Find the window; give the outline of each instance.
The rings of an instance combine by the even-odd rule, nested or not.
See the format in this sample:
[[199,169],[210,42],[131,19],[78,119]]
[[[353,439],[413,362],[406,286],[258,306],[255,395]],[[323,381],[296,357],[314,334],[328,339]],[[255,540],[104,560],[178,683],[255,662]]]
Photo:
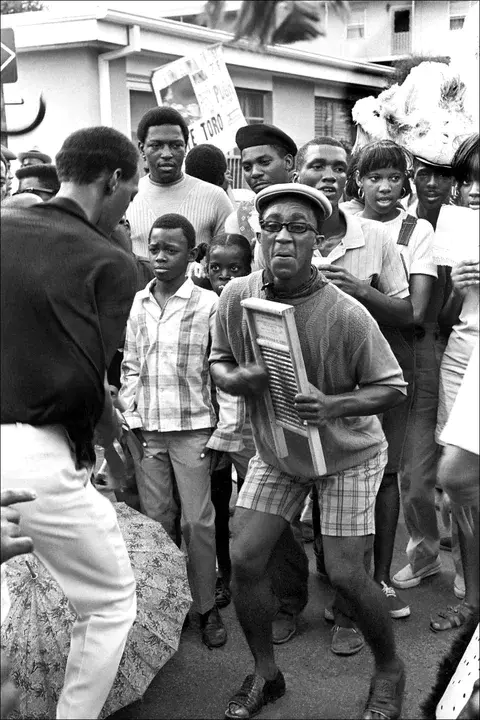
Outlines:
[[406,10],[396,11],[394,14],[394,33],[406,33],[410,32],[410,10]]
[[347,25],[347,39],[360,39],[365,37],[365,7],[353,8],[351,2],[350,7],[350,16]]
[[463,27],[465,19],[464,17],[450,17],[450,30],[461,30]]
[[449,5],[449,26],[451,31],[461,30],[464,25],[465,18],[472,4],[471,0],[450,0]]
[[236,90],[239,103],[245,118],[248,124],[261,123],[265,123],[265,97],[266,93],[262,91],[241,89],[237,88]]
[[328,98],[315,97],[315,136],[331,136],[339,140],[343,140],[351,144],[354,142],[354,126],[351,115],[354,102],[346,100],[336,100]]

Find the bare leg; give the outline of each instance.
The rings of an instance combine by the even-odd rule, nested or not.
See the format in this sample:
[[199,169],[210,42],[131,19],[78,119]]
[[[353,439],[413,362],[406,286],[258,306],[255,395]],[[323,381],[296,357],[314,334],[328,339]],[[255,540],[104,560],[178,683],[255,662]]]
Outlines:
[[231,552],[232,564],[232,584],[234,604],[238,618],[255,661],[255,672],[266,680],[272,680],[276,677],[278,669],[275,663],[272,635],[272,621],[278,608],[278,601],[273,594],[267,567],[276,544],[289,524],[281,517],[237,506],[234,518],[234,538]]
[[353,611],[355,620],[373,653],[377,670],[382,671],[397,670],[400,664],[396,652],[392,621],[389,615],[384,595],[378,586],[366,573],[364,563],[366,537],[332,537],[323,535],[323,541],[327,571],[332,583],[348,602]]

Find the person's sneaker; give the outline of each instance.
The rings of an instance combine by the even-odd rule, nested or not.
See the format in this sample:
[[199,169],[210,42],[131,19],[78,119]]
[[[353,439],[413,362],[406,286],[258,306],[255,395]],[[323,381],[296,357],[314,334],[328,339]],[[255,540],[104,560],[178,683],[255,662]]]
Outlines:
[[227,640],[227,632],[218,609],[215,604],[212,609],[207,613],[201,615],[202,640],[207,647],[212,648],[217,648],[223,646]]
[[381,589],[387,600],[388,608],[390,616],[396,619],[408,617],[410,614],[410,608],[408,604],[398,596],[394,588],[381,581]]
[[267,681],[262,677],[256,674],[248,675],[245,679],[239,691],[229,700],[227,708],[225,711],[225,717],[234,720],[248,720],[258,714],[264,705],[275,701],[284,695],[286,689],[284,677],[279,669],[277,675],[272,681]]
[[465,599],[465,582],[464,578],[460,575],[456,573],[454,580],[453,591],[455,596],[459,599]]
[[377,671],[372,679],[368,698],[364,712],[362,716],[362,720],[373,720],[380,717],[386,720],[397,720],[401,717],[401,712],[406,679],[403,662],[400,662],[399,669],[395,672]]
[[341,627],[335,624],[332,630],[331,649],[334,654],[346,656],[356,654],[364,647],[365,643],[364,639],[357,629],[353,627]]
[[217,607],[221,609],[226,607],[230,604],[231,600],[231,590],[222,577],[218,577],[216,581],[215,596],[215,603]]
[[272,622],[272,639],[274,644],[283,644],[287,642],[292,638],[296,631],[296,616],[283,610],[279,610]]
[[392,579],[392,584],[396,587],[402,589],[406,589],[418,586],[424,578],[438,574],[442,568],[442,562],[438,557],[434,562],[415,572],[413,570],[410,564],[407,565],[394,575]]

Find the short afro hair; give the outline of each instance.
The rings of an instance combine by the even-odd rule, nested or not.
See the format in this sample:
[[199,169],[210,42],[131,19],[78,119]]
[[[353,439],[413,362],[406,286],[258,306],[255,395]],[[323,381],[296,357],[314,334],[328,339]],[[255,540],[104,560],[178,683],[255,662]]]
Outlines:
[[473,133],[461,142],[456,151],[452,160],[452,169],[454,177],[457,183],[470,182],[479,179],[479,157],[480,153],[479,140],[479,133]]
[[53,164],[41,164],[21,167],[15,173],[17,179],[22,180],[26,178],[38,178],[45,187],[57,193],[60,188],[60,184],[56,168]]
[[329,145],[335,147],[339,147],[345,150],[348,159],[351,153],[351,148],[348,143],[342,140],[338,140],[330,136],[318,136],[303,145],[298,151],[296,158],[296,169],[299,173],[304,164],[308,148],[311,147],[323,145]]
[[218,247],[238,247],[243,253],[245,262],[248,267],[251,267],[252,259],[252,248],[247,238],[240,234],[232,233],[228,234],[224,233],[213,238],[210,244],[207,248],[206,255],[206,263],[209,264],[211,251]]
[[189,132],[186,122],[180,113],[176,110],[168,106],[162,106],[148,110],[142,117],[137,128],[137,138],[140,143],[145,143],[146,138],[149,128],[164,125],[179,125],[186,145],[188,142]]
[[153,229],[181,229],[187,241],[187,245],[189,250],[193,249],[196,244],[196,235],[194,227],[187,218],[179,214],[173,213],[165,214],[156,219],[150,230],[149,237],[149,242]]
[[185,170],[188,175],[192,176],[214,185],[221,186],[224,181],[227,168],[227,162],[224,153],[220,149],[213,145],[205,143],[192,148],[188,153],[185,160]]
[[83,186],[93,183],[105,172],[112,173],[117,169],[122,170],[122,180],[131,180],[138,170],[138,153],[132,142],[124,135],[115,129],[104,126],[98,126],[83,129],[76,131],[67,137],[55,158],[58,175],[60,182],[73,182]]

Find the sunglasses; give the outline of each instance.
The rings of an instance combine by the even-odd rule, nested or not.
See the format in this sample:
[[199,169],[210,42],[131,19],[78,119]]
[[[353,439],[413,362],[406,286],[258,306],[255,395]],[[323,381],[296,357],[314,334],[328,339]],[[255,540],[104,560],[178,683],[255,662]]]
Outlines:
[[41,197],[39,193],[44,193],[52,196],[56,194],[56,191],[52,190],[53,189],[39,187],[37,188],[32,187],[28,187],[14,193],[14,195],[19,195],[29,193],[35,194]]

